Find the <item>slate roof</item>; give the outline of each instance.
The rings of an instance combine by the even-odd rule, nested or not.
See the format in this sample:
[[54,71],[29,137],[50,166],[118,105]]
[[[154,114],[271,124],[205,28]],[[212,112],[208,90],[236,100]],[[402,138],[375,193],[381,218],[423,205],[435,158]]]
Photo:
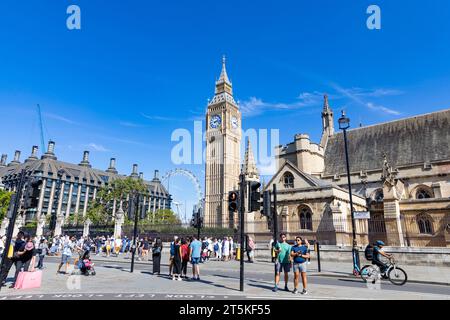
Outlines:
[[[0,178],[4,183],[9,179],[18,177],[22,169],[25,168],[29,173],[37,171],[42,172],[42,176],[48,178],[57,179],[57,173],[61,168],[64,172],[61,180],[67,182],[67,181],[94,186],[100,186],[119,178],[125,178],[126,176],[96,169],[86,166],[82,166],[48,158],[41,159],[4,167],[0,167]],[[143,180],[149,186],[149,190],[164,197],[169,197],[169,193],[160,181],[160,180],[156,178],[150,181]],[[78,182],[73,178],[78,177]],[[86,178],[86,182],[82,180]]]
[[[350,130],[347,132],[348,140],[350,171],[354,172],[381,169],[383,161],[383,153],[386,153],[389,162],[393,167],[443,160],[450,160],[450,109],[440,111],[380,124]],[[325,152],[325,175],[346,174],[346,167],[344,149],[343,133],[339,132],[330,137]]]

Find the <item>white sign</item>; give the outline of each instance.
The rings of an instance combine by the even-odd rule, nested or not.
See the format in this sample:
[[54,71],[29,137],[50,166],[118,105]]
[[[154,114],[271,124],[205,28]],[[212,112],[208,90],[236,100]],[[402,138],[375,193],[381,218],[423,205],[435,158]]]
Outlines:
[[370,219],[370,212],[368,211],[355,211],[354,214],[354,219]]

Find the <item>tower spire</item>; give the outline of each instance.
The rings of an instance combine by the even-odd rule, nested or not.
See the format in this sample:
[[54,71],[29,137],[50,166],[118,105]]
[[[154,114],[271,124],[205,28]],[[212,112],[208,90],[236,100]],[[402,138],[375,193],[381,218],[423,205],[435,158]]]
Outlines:
[[329,104],[328,100],[328,96],[326,93],[324,96],[324,101],[322,115],[322,136],[320,144],[323,147],[327,146],[328,138],[334,134],[334,123],[333,112],[330,107]]
[[259,179],[259,173],[256,164],[253,152],[251,146],[250,140],[248,138],[247,142],[247,146],[245,154],[244,162],[243,164],[242,171],[246,176],[248,178],[255,178]]
[[221,93],[226,92],[231,95],[233,94],[232,91],[232,84],[230,80],[229,79],[226,68],[226,59],[225,55],[223,55],[222,60],[222,67],[219,79],[216,82],[216,89],[215,91],[216,95]]
[[226,82],[231,84],[227,74],[226,67],[226,57],[227,56],[223,55],[222,60],[222,68],[220,76],[218,82]]
[[324,114],[326,112],[330,112],[330,110],[328,100],[328,96],[326,93],[324,96],[324,101],[323,110]]

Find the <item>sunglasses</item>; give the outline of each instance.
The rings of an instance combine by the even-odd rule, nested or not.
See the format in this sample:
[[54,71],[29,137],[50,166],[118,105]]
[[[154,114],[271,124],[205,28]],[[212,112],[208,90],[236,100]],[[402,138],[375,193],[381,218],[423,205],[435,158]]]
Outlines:
[[297,242],[301,242],[303,240],[299,239],[296,239]]

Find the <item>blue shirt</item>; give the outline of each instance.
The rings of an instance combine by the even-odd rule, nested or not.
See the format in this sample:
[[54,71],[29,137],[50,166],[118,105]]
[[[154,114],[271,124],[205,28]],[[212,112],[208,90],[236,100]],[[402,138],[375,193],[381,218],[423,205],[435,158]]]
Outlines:
[[200,258],[201,254],[202,244],[200,241],[196,240],[195,240],[189,246],[192,252],[191,256],[194,258]]
[[[308,250],[307,246],[301,245],[303,246],[301,246],[296,245],[291,247],[291,252],[298,253],[296,252],[301,252],[302,255],[306,255]],[[298,256],[294,257],[294,262],[297,263],[303,263],[307,260],[306,259],[302,257],[296,257]]]
[[380,261],[380,250],[381,250],[378,246],[374,246],[373,249],[373,259],[371,260],[376,261]]

